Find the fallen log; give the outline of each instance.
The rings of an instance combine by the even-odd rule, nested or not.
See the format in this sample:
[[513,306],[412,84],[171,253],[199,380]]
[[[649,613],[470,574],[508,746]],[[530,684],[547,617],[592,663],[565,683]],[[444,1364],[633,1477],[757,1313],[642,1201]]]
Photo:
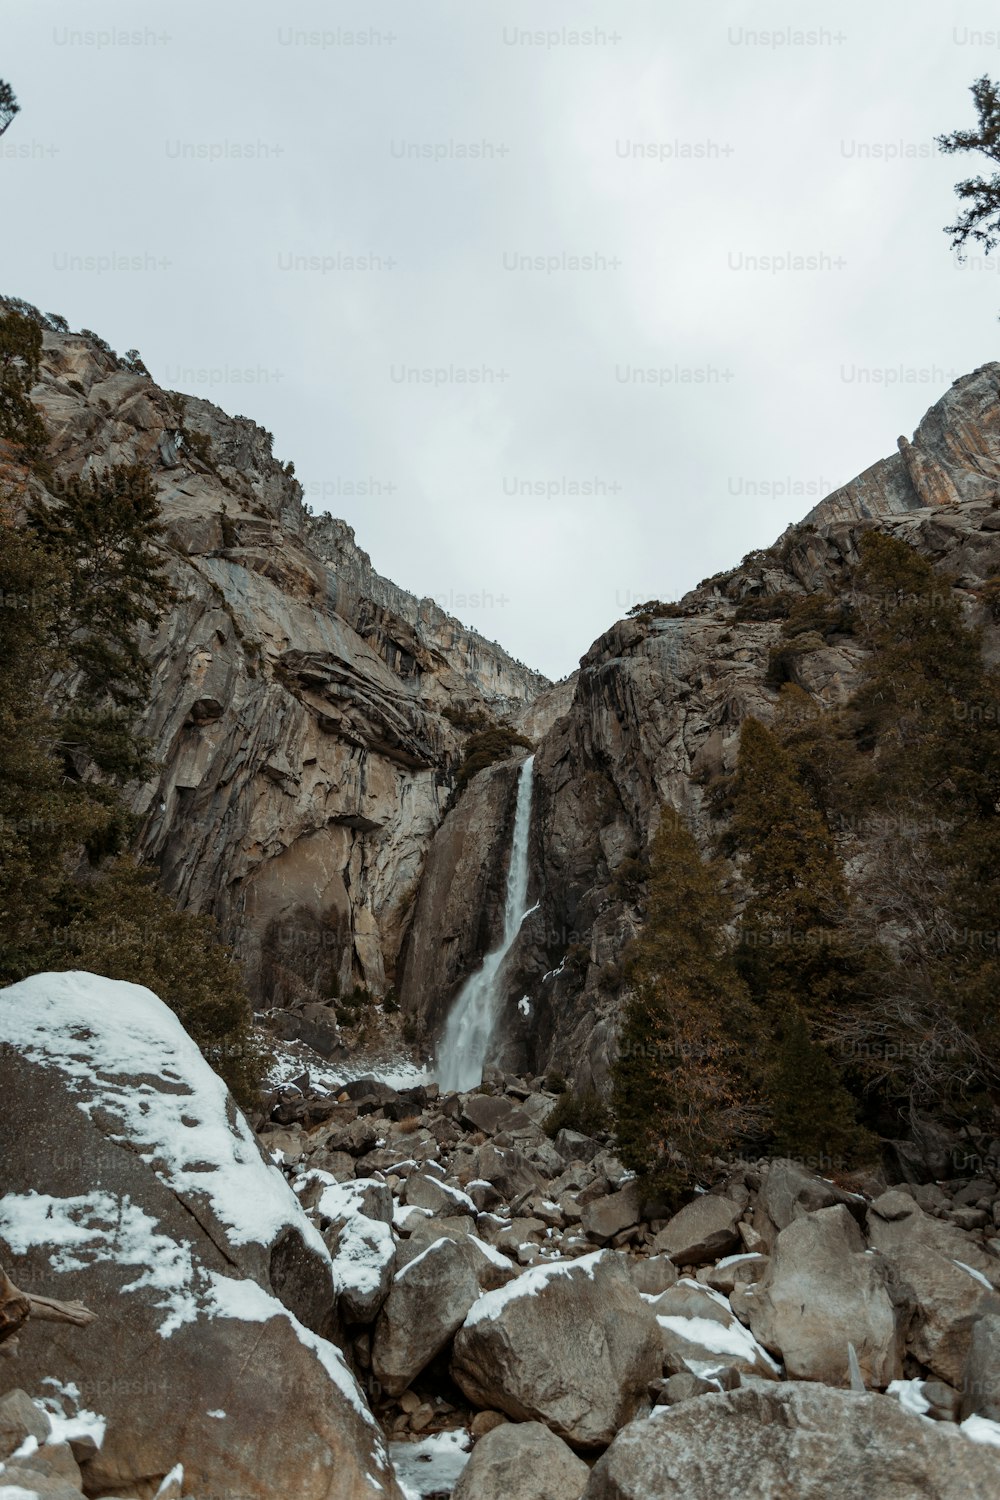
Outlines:
[[4,1269],[0,1266],[0,1344],[16,1337],[29,1319],[33,1318],[39,1321],[62,1322],[83,1327],[95,1321],[97,1315],[79,1302],[66,1302],[22,1291],[14,1285]]

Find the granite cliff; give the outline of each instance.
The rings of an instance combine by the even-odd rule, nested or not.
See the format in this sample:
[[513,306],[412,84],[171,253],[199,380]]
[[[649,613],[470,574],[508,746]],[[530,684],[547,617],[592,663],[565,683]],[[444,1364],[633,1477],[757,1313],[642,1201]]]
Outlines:
[[160,869],[163,884],[183,905],[214,915],[243,964],[257,1005],[309,1004],[358,987],[377,996],[391,988],[427,850],[448,805],[469,723],[508,723],[549,685],[546,680],[426,599],[418,600],[379,576],[344,521],[308,515],[298,481],[271,453],[271,436],[245,417],[230,417],[209,402],[166,392],[87,335],[46,331],[41,381],[31,394],[51,431],[52,490],[66,477],[120,462],[144,462],[154,475],[166,528],[165,564],[176,599],[147,647],[155,675],[146,731],[160,766],[152,780],[131,790],[131,807],[141,820],[140,851]]

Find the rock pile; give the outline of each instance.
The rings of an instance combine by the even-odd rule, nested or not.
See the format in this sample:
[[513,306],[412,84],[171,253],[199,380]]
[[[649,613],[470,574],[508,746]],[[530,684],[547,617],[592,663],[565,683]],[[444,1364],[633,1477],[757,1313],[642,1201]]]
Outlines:
[[[720,1163],[717,1181],[674,1214],[647,1200],[614,1154],[611,1139],[545,1129],[558,1098],[543,1081],[493,1074],[478,1093],[440,1096],[434,1083],[397,1091],[374,1078],[356,1080],[325,1100],[304,1075],[276,1092],[259,1138],[278,1161],[332,1252],[346,1349],[388,1432],[396,1441],[465,1426],[478,1441],[456,1495],[473,1500],[495,1495],[505,1465],[545,1475],[518,1495],[717,1495],[739,1479],[743,1493],[764,1495],[775,1463],[814,1464],[808,1495],[843,1494],[839,1447],[864,1442],[894,1476],[879,1493],[953,1496],[1000,1491],[997,1376],[1000,1353],[1000,1190],[988,1177],[892,1186],[884,1176],[835,1182],[791,1159]],[[758,1424],[781,1425],[787,1452],[746,1436]],[[812,1463],[816,1427],[832,1433],[829,1462]],[[376,1230],[343,1229],[348,1200]],[[760,1449],[760,1475],[748,1477],[747,1462]]]

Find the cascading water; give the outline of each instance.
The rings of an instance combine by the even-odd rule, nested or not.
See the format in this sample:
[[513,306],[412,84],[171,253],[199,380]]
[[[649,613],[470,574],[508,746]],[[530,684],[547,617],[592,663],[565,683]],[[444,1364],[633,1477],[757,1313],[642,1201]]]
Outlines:
[[519,774],[511,854],[507,880],[503,937],[498,947],[485,957],[479,970],[468,979],[451,1009],[439,1047],[438,1082],[443,1091],[466,1091],[480,1084],[500,996],[497,982],[502,966],[530,909],[526,907],[529,873],[529,841],[532,795],[533,755],[525,760]]

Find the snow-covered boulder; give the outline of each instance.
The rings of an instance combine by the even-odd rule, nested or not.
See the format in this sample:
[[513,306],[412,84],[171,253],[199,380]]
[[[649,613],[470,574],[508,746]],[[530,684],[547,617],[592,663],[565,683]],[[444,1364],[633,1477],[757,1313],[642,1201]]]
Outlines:
[[665,1369],[673,1373],[690,1373],[708,1381],[715,1380],[728,1367],[769,1380],[781,1378],[780,1366],[737,1319],[726,1296],[685,1278],[651,1301],[663,1339]]
[[372,1354],[373,1374],[390,1395],[399,1395],[452,1338],[479,1297],[484,1284],[495,1287],[515,1274],[509,1263],[491,1247],[471,1236],[458,1240],[445,1236],[434,1238],[399,1270],[376,1323]]
[[734,1495],[743,1500],[771,1500],[780,1495],[798,1500],[842,1500],[846,1496],[877,1496],[879,1500],[968,1500],[1000,1494],[1000,1449],[972,1441],[963,1429],[908,1413],[892,1396],[842,1391],[811,1384],[783,1383],[703,1396],[671,1407],[657,1407],[650,1419],[633,1422],[615,1440],[593,1469],[583,1500],[717,1500]]
[[650,1383],[662,1373],[661,1336],[655,1317],[612,1252],[596,1252],[580,1259],[535,1266],[505,1287],[480,1297],[456,1337],[452,1369],[457,1383],[476,1405],[499,1410],[520,1421],[541,1420],[575,1447],[603,1447],[637,1411]]
[[57,1376],[80,1404],[106,1417],[104,1444],[84,1466],[88,1491],[142,1492],[183,1462],[187,1488],[202,1500],[294,1493],[305,1500],[370,1500],[377,1482],[385,1496],[397,1495],[376,1426],[339,1350],[329,1340],[336,1289],[328,1250],[278,1170],[265,1159],[247,1123],[173,1013],[145,988],[81,973],[42,974],[0,992],[0,1142],[4,1195],[0,1202],[0,1259],[19,1283],[89,1305],[100,1319],[87,1330],[32,1323],[21,1340],[17,1379],[32,1395],[43,1395],[47,1377]]

